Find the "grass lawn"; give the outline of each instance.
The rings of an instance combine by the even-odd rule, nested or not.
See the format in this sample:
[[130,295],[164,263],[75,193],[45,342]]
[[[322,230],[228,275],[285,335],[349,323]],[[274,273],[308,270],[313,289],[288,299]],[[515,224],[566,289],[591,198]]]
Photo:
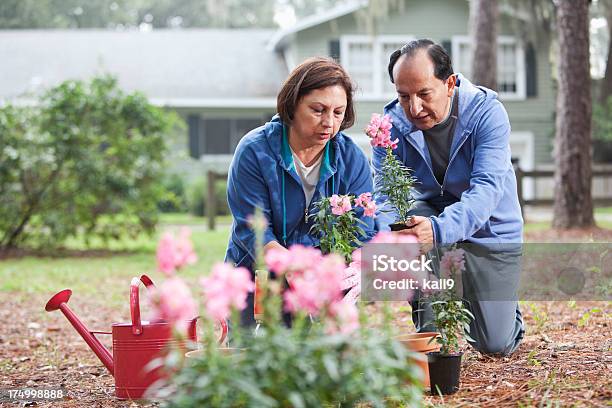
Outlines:
[[[92,253],[83,252],[64,257],[47,256],[43,257],[28,256],[20,258],[0,261],[0,291],[11,292],[22,296],[34,293],[52,293],[68,287],[80,295],[107,294],[109,303],[124,302],[130,279],[147,273],[154,281],[160,281],[163,275],[156,270],[155,250],[160,234],[169,229],[176,229],[179,224],[189,224],[189,216],[177,216],[173,214],[169,216],[164,216],[156,234],[150,237],[143,234],[135,239],[128,239],[110,243],[107,250],[100,250],[103,246],[102,242],[92,241],[89,247]],[[198,277],[206,274],[214,263],[223,260],[229,234],[229,223],[219,222],[216,231],[209,231],[196,224],[192,225],[192,238],[198,258],[197,263],[184,269],[181,274],[189,280],[195,283]],[[82,241],[74,240],[67,243],[67,250],[83,250],[87,248]]]
[[[551,228],[551,222],[529,222],[524,225],[524,232],[527,233],[547,230]],[[595,221],[598,227],[606,229],[612,229],[612,220],[604,220],[600,219]]]
[[599,214],[612,214],[612,207],[598,207],[594,209],[594,211],[596,216]]

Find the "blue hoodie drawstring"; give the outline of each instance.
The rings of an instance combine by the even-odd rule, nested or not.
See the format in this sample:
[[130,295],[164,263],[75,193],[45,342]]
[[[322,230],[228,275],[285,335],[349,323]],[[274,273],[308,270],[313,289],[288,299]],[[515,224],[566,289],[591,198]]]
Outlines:
[[[286,209],[285,186],[285,169],[281,168],[282,172],[281,185],[281,189],[282,197],[281,197],[283,216],[283,235],[282,237],[284,246],[287,247],[287,220]],[[332,173],[331,182],[332,180],[332,185],[331,194],[329,194],[329,191],[326,191],[327,196],[333,195],[335,190],[335,174]],[[283,143],[288,142],[285,125],[283,124],[282,128],[283,136]],[[328,188],[329,186],[328,181],[324,184],[326,184],[326,190],[330,190]],[[308,211],[308,204],[306,207],[306,211]]]
[[286,226],[287,222],[286,213],[285,189],[285,172],[283,168],[282,170],[282,198],[283,222],[283,244],[286,248],[287,233]]
[[[282,191],[282,195],[281,202],[282,200],[283,222],[283,246],[287,247],[287,221],[286,210],[285,187],[285,170],[281,167],[282,176],[281,187]],[[282,127],[283,135],[283,144],[287,140],[286,129],[284,123]]]

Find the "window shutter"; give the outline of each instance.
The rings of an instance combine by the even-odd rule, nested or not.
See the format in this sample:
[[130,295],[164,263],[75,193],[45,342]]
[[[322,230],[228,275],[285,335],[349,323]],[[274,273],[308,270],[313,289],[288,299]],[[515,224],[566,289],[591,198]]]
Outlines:
[[451,40],[442,40],[441,43],[441,45],[445,50],[451,59],[452,61],[452,44]]
[[532,43],[528,43],[525,52],[525,63],[526,85],[526,93],[527,97],[537,97],[537,70],[536,51]]
[[212,118],[214,119],[209,118],[204,121],[204,154],[232,154],[231,145],[231,128],[232,124],[230,119]]
[[188,139],[189,155],[193,158],[197,159],[201,156],[201,152],[199,148],[200,121],[199,115],[190,114],[192,115],[188,115],[187,121],[188,125]]
[[334,39],[329,41],[329,56],[333,58],[339,63],[341,63],[340,46],[340,42],[338,39]]

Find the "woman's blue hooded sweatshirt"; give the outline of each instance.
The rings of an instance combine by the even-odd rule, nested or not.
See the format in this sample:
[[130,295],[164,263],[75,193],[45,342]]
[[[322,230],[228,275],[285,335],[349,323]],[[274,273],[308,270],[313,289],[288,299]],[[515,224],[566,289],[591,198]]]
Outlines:
[[[258,206],[269,222],[264,235],[264,245],[274,240],[286,247],[296,244],[308,246],[318,246],[319,240],[310,234],[312,222],[306,219],[306,215],[314,212],[313,204],[322,197],[338,194],[359,194],[373,191],[373,182],[368,161],[364,153],[348,136],[340,132],[327,143],[322,161],[319,181],[309,207],[306,207],[306,201],[301,181],[296,171],[284,127],[277,114],[269,122],[253,130],[243,137],[238,145],[229,170],[227,196],[233,219],[231,234],[226,254],[226,261],[253,269],[255,237],[247,222]],[[372,218],[363,216],[363,212],[360,208],[357,214],[366,224],[362,226],[366,234],[362,241],[368,241],[374,234],[374,222]]]

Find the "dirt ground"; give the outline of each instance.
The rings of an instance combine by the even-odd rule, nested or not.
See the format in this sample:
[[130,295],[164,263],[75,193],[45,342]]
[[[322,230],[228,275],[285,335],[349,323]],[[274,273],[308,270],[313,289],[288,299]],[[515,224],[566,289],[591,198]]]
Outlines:
[[[460,392],[444,398],[425,394],[425,403],[432,405],[500,407],[531,406],[611,406],[612,402],[612,303],[608,302],[529,302],[522,307],[528,332],[518,351],[509,357],[499,358],[485,357],[466,346],[462,368]],[[152,406],[152,403],[121,401],[114,398],[113,378],[59,311],[44,313],[47,296],[4,293],[0,294],[0,388],[29,387],[35,388],[64,387],[69,396],[61,401],[47,402],[0,402],[0,406],[109,407]],[[125,320],[129,316],[127,306],[122,310],[112,310],[105,307],[103,294],[98,298],[84,298],[75,293],[69,304],[91,330],[109,330],[111,322]],[[554,240],[589,240],[592,235],[595,240],[612,242],[612,230],[583,231],[562,235],[542,232],[529,236],[530,242],[542,242]],[[405,324],[409,317],[404,312],[398,323]],[[108,346],[111,339],[105,338],[104,343]]]

